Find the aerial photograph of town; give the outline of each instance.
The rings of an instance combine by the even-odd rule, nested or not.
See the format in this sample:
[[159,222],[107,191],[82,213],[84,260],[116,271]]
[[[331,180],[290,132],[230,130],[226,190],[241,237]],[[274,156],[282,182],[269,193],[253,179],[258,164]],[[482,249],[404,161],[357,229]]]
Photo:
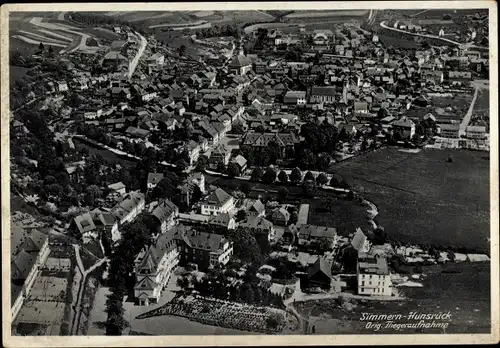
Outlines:
[[492,333],[490,213],[490,64],[489,9],[215,10],[192,11],[122,11],[10,12],[8,27],[9,84],[10,204],[10,294],[11,336],[307,335],[440,334],[488,334]]

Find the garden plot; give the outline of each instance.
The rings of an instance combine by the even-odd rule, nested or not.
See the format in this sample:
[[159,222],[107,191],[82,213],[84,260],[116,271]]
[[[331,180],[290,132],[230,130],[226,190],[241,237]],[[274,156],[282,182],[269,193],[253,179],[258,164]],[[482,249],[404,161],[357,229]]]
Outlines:
[[61,323],[63,318],[65,305],[64,302],[27,301],[23,306],[16,318],[15,323],[16,326],[25,327],[29,326],[38,327],[42,327],[45,328],[37,333],[40,335],[60,335],[60,331]]
[[65,292],[67,288],[67,279],[55,277],[38,276],[36,280],[34,285],[29,294],[29,298],[38,301],[55,302],[59,301],[64,302],[65,298]]
[[[196,296],[189,296],[185,297],[178,297],[171,302],[163,306],[138,316],[137,319],[141,319],[158,316],[169,315],[174,315],[183,317],[206,324],[241,330],[252,332],[269,333],[279,333],[285,329],[285,311],[273,308],[253,306],[244,304]],[[271,315],[277,317],[277,326],[269,325],[268,320]],[[296,328],[298,327],[298,323],[296,322]]]

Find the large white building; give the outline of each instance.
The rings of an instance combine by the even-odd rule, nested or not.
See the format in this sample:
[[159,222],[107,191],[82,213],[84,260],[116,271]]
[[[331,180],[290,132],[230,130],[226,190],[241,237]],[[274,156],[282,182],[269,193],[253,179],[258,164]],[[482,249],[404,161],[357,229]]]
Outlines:
[[140,252],[135,261],[136,283],[134,289],[134,295],[139,305],[148,305],[151,303],[157,303],[172,274],[179,261],[179,253],[177,249],[176,243],[171,232],[167,232],[159,236],[154,245]]
[[387,259],[383,257],[377,257],[369,256],[364,253],[360,253],[358,257],[357,277],[358,289],[358,294],[362,295],[381,296],[392,296],[392,285],[389,268],[388,269]]

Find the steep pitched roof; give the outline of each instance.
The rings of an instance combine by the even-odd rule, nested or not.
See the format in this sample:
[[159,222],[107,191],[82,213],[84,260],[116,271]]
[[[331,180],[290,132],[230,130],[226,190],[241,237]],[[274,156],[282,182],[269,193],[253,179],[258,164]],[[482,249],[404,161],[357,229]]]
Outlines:
[[251,65],[252,64],[251,62],[246,56],[242,55],[235,56],[229,65],[230,68],[239,68]]
[[268,220],[263,217],[252,216],[248,216],[246,220],[244,222],[240,223],[240,226],[255,229],[261,229],[268,230],[272,228],[274,226],[272,222]]
[[229,201],[232,197],[231,195],[230,195],[222,189],[218,188],[214,191],[213,191],[207,199],[207,203],[211,205],[215,205],[216,206],[221,207]]
[[168,220],[173,214],[178,211],[178,208],[174,203],[167,199],[166,199],[161,203],[153,210],[152,215],[154,216],[161,222]]
[[308,268],[308,278],[310,278],[316,274],[316,273],[320,272],[324,273],[327,277],[331,279],[332,278],[331,269],[331,264],[325,259],[321,257],[319,257],[315,263]]

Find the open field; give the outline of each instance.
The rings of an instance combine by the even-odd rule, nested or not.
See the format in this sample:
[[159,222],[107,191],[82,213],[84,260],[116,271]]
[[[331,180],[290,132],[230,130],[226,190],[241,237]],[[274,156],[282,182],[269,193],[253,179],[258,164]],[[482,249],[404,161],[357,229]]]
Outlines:
[[[487,153],[458,150],[443,151],[430,149],[423,150],[416,154],[399,152],[396,148],[386,148],[333,165],[330,170],[341,175],[359,191],[378,206],[379,212],[377,219],[386,230],[389,236],[395,240],[412,243],[453,245],[474,248],[489,253],[489,244],[486,238],[490,236],[489,179],[489,160],[485,159]],[[447,164],[446,160],[450,153],[455,161]]]
[[[445,333],[486,333],[490,331],[489,315],[490,309],[490,277],[489,264],[450,264],[442,266],[432,266],[435,267],[423,282],[424,288],[398,288],[399,293],[403,292],[408,299],[401,301],[389,301],[385,302],[373,301],[357,301],[352,311],[345,310],[337,306],[334,300],[325,300],[301,302],[297,305],[299,312],[312,317],[311,324],[316,326],[316,334],[373,334],[375,329],[366,327],[367,321],[361,321],[362,313],[369,315],[392,314],[408,315],[411,311],[432,314],[451,312],[451,320],[442,320],[437,322],[450,323]],[[404,329],[398,332],[394,329],[384,328],[384,320],[377,321],[383,324],[378,333],[389,334],[411,334],[418,332],[414,329]],[[452,268],[457,269],[461,273],[441,273],[442,267],[448,269]],[[442,329],[426,329],[423,333],[443,333]],[[407,319],[393,320],[397,323],[410,323],[415,321]]]
[[316,11],[295,11],[294,13],[286,15],[285,18],[294,19],[300,18],[335,17],[356,17],[365,15],[369,10],[346,10],[324,11],[318,10]]
[[490,100],[489,96],[490,90],[488,89],[483,89],[478,92],[478,96],[476,100],[476,102],[473,109],[473,117],[477,116],[481,116],[486,119],[487,117],[489,120]]
[[82,141],[76,138],[73,138],[73,141],[77,150],[84,148],[88,149],[90,154],[93,155],[100,154],[105,160],[119,163],[119,164],[127,167],[131,167],[135,165],[135,162],[125,159],[108,150],[98,148],[90,145],[90,144],[82,142]]
[[324,202],[318,199],[309,201],[310,207],[308,219],[308,224],[323,226],[336,227],[338,230],[339,234],[344,235],[355,232],[355,227],[359,227],[365,230],[369,227],[368,220],[367,207],[362,206],[359,202],[353,201],[349,201],[342,199],[335,199],[335,202],[330,210],[324,208]]
[[[92,53],[96,49],[86,45],[87,39],[92,37],[99,38],[101,33],[100,31],[88,32],[82,27],[66,21],[57,19],[59,14],[57,13],[39,15],[38,13],[27,12],[25,13],[15,13],[10,17],[9,28],[11,50],[18,50],[22,53],[31,53],[29,47],[30,45],[33,52],[42,41],[45,46],[52,46],[55,53],[66,52],[73,52],[77,50]],[[108,33],[102,32],[103,36],[109,36]]]
[[398,49],[398,48],[403,49],[418,49],[421,45],[415,41],[410,37],[406,38],[401,38],[389,35],[388,35],[383,31],[384,29],[378,31],[377,34],[379,38],[379,41],[385,45],[387,47],[391,47]]

